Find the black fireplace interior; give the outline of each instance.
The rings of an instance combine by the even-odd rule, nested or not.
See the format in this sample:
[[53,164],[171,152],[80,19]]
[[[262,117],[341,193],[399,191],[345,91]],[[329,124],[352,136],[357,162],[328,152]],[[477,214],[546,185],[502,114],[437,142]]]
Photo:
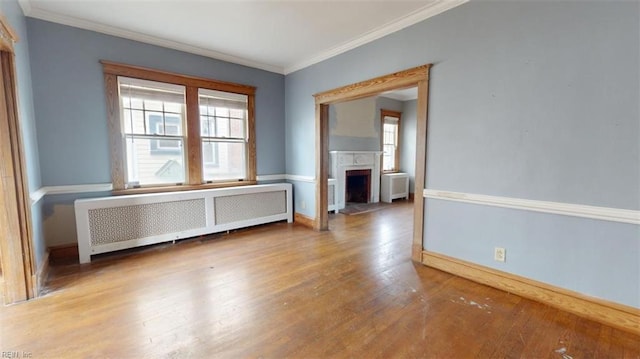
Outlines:
[[345,199],[347,203],[368,203],[370,196],[370,180],[371,170],[351,170],[346,172],[346,188]]

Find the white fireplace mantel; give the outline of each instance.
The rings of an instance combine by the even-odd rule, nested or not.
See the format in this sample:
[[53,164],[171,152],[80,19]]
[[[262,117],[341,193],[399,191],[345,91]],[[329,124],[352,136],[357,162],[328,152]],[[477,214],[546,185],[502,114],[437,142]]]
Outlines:
[[346,171],[353,170],[364,170],[371,169],[370,194],[369,202],[374,203],[379,202],[380,184],[380,161],[381,151],[330,151],[330,177],[336,179],[337,190],[336,191],[336,204],[339,210],[345,208],[346,175]]

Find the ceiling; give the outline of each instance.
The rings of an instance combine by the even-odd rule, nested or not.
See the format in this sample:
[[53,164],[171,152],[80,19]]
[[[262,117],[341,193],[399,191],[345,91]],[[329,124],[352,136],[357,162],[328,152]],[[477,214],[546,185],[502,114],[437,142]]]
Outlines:
[[401,101],[415,100],[418,96],[418,91],[417,87],[412,87],[405,89],[399,90],[395,90],[381,93],[379,96],[385,97]]
[[26,16],[45,20],[193,53],[284,74],[298,70],[394,32],[466,2],[467,0],[337,0],[331,1],[303,0],[76,0],[18,0]]

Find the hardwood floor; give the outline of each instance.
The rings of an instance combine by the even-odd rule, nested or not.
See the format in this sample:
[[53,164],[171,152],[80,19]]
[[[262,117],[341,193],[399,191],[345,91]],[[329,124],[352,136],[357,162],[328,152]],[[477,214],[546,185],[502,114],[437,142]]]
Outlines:
[[129,358],[138,357],[161,358],[234,358],[255,357],[276,358],[373,357],[486,358],[638,358],[640,338],[550,307],[411,262],[412,206],[402,202],[391,208],[359,215],[330,214],[330,232],[315,232],[302,226],[283,223],[261,226],[228,234],[211,236],[100,257],[88,265],[73,264],[53,267],[47,286],[49,293],[38,300],[1,308],[0,352],[31,353],[32,358]]

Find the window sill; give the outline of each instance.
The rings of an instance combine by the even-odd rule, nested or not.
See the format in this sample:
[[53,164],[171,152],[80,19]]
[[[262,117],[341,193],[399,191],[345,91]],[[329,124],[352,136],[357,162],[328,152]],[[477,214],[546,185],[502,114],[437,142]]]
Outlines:
[[244,181],[222,182],[193,185],[186,185],[154,187],[145,187],[125,189],[115,190],[111,191],[113,195],[126,195],[135,194],[158,193],[185,191],[232,187],[253,185],[257,184],[257,181],[250,181],[246,180]]

